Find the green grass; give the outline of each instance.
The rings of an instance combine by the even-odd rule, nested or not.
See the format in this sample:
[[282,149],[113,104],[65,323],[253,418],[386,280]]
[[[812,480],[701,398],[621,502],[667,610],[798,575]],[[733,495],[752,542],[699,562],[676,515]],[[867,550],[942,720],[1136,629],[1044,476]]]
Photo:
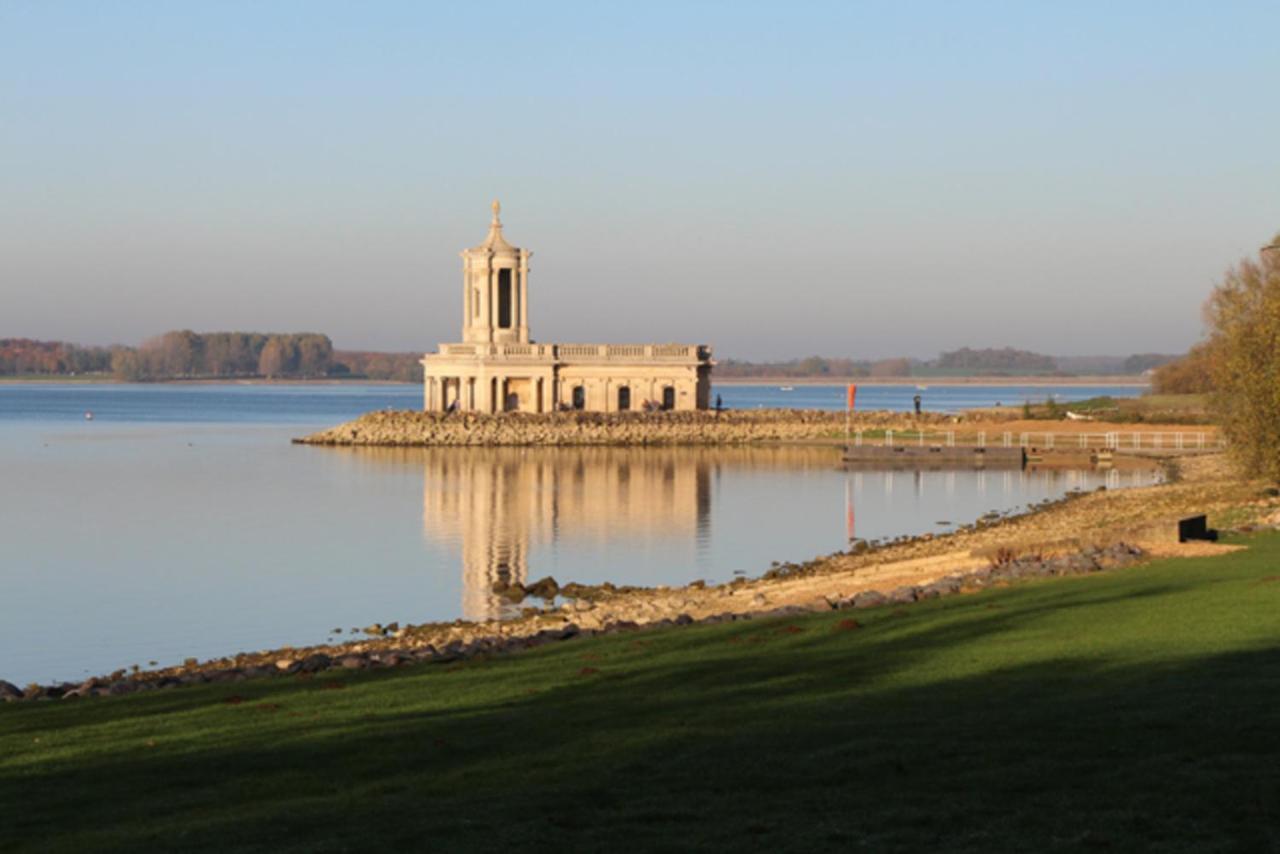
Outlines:
[[37,850],[628,850],[1265,851],[1280,848],[1280,534],[1247,539],[1250,550],[1216,558],[1171,560],[1103,575],[1037,582],[912,606],[577,640],[518,655],[453,665],[201,687],[106,700],[13,704],[0,709],[0,846]]
[[1213,423],[1206,395],[1190,394],[1146,394],[1133,398],[1117,398],[1102,396],[1075,401],[1059,403],[1029,400],[1030,418],[1057,420],[1065,419],[1067,411],[1092,415],[1099,419],[1114,423],[1151,423],[1195,425]]

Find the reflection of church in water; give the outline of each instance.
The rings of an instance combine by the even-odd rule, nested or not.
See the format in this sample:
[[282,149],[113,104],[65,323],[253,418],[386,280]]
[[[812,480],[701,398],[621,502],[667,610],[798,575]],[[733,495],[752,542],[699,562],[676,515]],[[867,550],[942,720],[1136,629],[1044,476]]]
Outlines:
[[712,463],[675,450],[624,451],[608,448],[574,450],[571,456],[551,450],[496,448],[458,453],[450,448],[428,455],[424,475],[424,533],[430,538],[460,541],[463,567],[463,617],[471,621],[502,617],[505,603],[493,592],[496,582],[529,582],[529,552],[540,546],[568,540],[606,542],[618,548],[646,538],[703,535],[709,525]]

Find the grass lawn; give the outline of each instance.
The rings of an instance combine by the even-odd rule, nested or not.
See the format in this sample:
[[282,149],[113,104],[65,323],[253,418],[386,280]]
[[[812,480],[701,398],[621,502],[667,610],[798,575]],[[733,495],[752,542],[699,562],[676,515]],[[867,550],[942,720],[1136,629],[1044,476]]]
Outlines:
[[457,664],[180,689],[113,699],[0,706],[0,849],[61,850],[608,850],[1249,851],[1280,850],[1280,534],[1247,538],[1250,550],[1216,558],[1173,560],[1097,576],[1048,580],[910,606],[577,640],[513,656]]

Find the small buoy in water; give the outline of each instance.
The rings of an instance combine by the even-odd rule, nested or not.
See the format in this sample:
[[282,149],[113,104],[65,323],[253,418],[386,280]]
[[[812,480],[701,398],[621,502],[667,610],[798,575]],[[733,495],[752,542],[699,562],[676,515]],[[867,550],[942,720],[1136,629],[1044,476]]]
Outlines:
[[93,420],[94,416],[92,412],[90,411],[86,411],[84,416],[86,420]]

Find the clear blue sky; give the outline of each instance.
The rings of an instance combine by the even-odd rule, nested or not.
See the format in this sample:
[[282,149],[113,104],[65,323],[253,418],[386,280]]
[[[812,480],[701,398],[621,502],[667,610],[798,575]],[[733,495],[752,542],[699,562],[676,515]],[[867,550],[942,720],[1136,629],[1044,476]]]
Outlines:
[[1200,335],[1200,304],[1224,269],[1280,231],[1280,4],[1273,2],[743,3],[82,2],[0,0],[0,335],[132,343],[169,328],[324,331],[340,346],[419,351],[459,336],[459,249],[483,239],[492,197],[502,198],[508,238],[534,251],[530,317],[538,340],[706,341],[723,357],[931,355],[959,345],[1010,345],[1059,354],[1182,351]]

